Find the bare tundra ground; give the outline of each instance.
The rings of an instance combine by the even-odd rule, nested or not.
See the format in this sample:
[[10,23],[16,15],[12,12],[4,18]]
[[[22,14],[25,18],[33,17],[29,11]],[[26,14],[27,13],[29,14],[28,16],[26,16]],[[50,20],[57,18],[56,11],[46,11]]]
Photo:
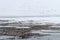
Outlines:
[[48,29],[49,25],[32,25],[34,26],[30,26],[30,28],[22,28],[18,29],[14,27],[0,27],[0,35],[5,35],[16,36],[23,37],[21,38],[26,38],[34,36],[39,36],[39,37],[43,36],[47,36],[49,34],[43,34],[35,33],[31,33],[32,30],[38,30],[45,29],[43,30]]

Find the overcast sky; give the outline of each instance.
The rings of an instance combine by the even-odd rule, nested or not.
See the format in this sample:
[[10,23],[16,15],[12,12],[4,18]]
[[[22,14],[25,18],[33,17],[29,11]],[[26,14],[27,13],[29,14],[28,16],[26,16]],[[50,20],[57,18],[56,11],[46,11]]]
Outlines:
[[47,15],[59,15],[60,13],[60,0],[0,0],[0,16],[34,16]]

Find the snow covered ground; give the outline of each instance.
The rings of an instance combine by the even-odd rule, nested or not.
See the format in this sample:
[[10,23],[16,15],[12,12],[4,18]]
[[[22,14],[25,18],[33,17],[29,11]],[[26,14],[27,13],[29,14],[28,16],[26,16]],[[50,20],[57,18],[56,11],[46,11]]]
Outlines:
[[[21,18],[22,17],[18,18],[0,18],[0,20],[12,20],[8,22],[15,22],[22,21],[22,22],[27,24],[32,22],[33,23],[38,23],[36,24],[41,23],[43,23],[40,25],[45,24],[60,24],[60,17],[25,17]],[[37,30],[34,31],[33,29],[32,33],[36,33],[47,34],[51,34],[51,36],[38,37],[34,38],[34,37],[26,39],[18,39],[16,36],[14,40],[60,40],[60,30],[39,30],[35,31]],[[0,38],[6,40],[4,39],[8,40],[10,39],[6,39],[11,37],[9,36],[10,37],[6,36],[1,36]],[[22,28],[22,27],[16,27],[18,28]],[[51,27],[55,27],[57,26],[53,26]],[[29,27],[25,27],[27,28],[29,28]],[[58,26],[59,27],[60,29],[60,26]],[[24,28],[25,28],[24,26],[23,29]],[[1,27],[2,27],[2,26],[1,25]],[[13,38],[13,37],[12,36],[12,38]]]

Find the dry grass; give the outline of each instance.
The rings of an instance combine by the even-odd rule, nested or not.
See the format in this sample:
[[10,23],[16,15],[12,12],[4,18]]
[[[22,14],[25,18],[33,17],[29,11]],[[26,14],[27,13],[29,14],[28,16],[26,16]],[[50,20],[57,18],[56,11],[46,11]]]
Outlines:
[[23,38],[27,38],[33,36],[47,36],[43,34],[33,33],[31,33],[31,30],[39,30],[44,29],[48,29],[49,25],[34,25],[29,28],[25,28],[17,29],[13,27],[1,27],[0,30],[1,28],[0,33],[0,35],[7,35],[14,36],[18,36]]
[[30,29],[34,30],[38,30],[45,29],[49,29],[49,26],[51,25],[34,25],[30,27],[32,28]]

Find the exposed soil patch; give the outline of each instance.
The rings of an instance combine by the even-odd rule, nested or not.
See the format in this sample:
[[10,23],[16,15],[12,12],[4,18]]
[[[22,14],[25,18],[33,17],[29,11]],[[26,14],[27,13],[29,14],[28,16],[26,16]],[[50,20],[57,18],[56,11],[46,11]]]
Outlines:
[[44,34],[34,33],[27,33],[29,34],[25,34],[19,37],[23,38],[22,39],[27,38],[34,37],[32,36],[37,37],[48,36],[48,34]]

